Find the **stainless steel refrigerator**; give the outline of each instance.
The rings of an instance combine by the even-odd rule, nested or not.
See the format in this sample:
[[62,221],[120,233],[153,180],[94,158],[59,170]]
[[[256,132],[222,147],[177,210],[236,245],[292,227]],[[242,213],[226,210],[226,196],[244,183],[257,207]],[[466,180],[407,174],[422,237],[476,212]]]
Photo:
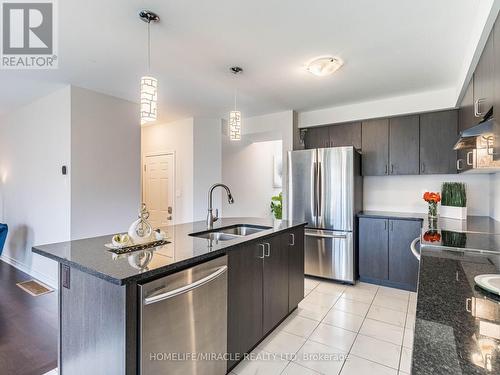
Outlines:
[[304,220],[308,222],[305,233],[305,274],[351,283],[355,283],[357,276],[357,243],[356,239],[357,223],[356,216],[358,212],[362,210],[362,194],[361,155],[352,147],[335,147],[317,149],[290,151],[288,155],[289,176],[288,181],[288,218],[294,220]]

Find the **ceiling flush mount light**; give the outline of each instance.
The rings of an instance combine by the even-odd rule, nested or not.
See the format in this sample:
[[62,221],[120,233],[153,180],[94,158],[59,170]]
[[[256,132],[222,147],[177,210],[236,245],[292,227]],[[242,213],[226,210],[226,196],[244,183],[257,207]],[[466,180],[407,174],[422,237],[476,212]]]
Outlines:
[[316,58],[309,62],[306,66],[306,70],[312,74],[316,76],[322,77],[327,76],[332,74],[336,71],[343,65],[343,61],[337,57],[325,56],[327,57],[322,57]]
[[[237,110],[236,103],[236,91],[235,89],[234,100],[234,110],[229,112],[229,136],[231,141],[241,141],[241,112]],[[240,74],[244,71],[241,67],[235,66],[230,68],[230,72],[236,75]]]
[[150,28],[151,22],[159,22],[160,19],[158,15],[148,10],[143,10],[138,14],[141,20],[147,23],[148,31],[148,54],[147,58],[148,66],[148,74],[142,77],[140,83],[140,113],[141,125],[150,122],[157,120],[157,113],[158,109],[157,106],[158,94],[157,96],[158,83],[157,79],[151,76],[150,72],[151,68],[151,45]]

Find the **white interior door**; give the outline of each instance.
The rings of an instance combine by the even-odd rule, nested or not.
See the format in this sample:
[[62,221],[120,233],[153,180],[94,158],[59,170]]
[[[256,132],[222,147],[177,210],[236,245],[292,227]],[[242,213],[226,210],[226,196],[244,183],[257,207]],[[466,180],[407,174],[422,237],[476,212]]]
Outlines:
[[163,226],[174,224],[174,154],[162,154],[162,155],[145,156],[144,185],[144,201],[150,214],[149,220],[154,229]]

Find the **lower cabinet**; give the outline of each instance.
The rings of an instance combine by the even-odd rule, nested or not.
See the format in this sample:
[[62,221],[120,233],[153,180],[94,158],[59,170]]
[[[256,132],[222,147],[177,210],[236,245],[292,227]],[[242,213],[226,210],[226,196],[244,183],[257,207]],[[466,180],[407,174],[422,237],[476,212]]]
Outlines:
[[294,309],[303,298],[304,288],[304,227],[299,227],[292,230],[268,237],[262,238],[258,242],[237,247],[227,252],[228,260],[228,352],[231,356],[228,362],[228,369],[230,369],[243,358],[243,354],[248,352]]
[[415,238],[420,237],[421,225],[421,221],[403,220],[389,220],[389,266],[389,280],[400,285],[404,288],[414,291],[416,290],[418,281],[419,262],[410,250],[410,244]]
[[238,361],[236,356],[244,354],[251,348],[258,343],[263,335],[263,323],[262,319],[263,303],[263,270],[262,247],[258,244],[252,244],[229,250],[228,252],[228,351],[232,356],[228,362],[228,368],[234,366]]
[[304,243],[304,228],[298,228],[288,234],[287,243],[289,254],[288,252],[289,275],[288,281],[289,281],[288,292],[288,311],[291,312],[297,307],[299,303],[304,297],[304,274],[305,266]]
[[397,220],[381,218],[359,218],[359,274],[361,280],[408,290],[416,291],[418,279],[419,262],[413,255],[410,249],[411,241],[420,236],[421,220]]
[[288,266],[288,235],[279,235],[271,238],[264,243],[263,276],[263,326],[264,334],[272,330],[288,313],[288,281],[289,277]]
[[384,280],[388,280],[388,219],[382,219],[360,218],[359,233],[359,272],[361,277],[373,279]]

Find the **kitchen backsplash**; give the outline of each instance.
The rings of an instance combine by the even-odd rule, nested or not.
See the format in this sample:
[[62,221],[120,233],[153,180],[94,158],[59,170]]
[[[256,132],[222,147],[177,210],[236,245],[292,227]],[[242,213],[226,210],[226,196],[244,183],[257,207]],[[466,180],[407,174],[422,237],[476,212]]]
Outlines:
[[[494,178],[486,174],[463,174],[459,175],[440,175],[396,176],[364,177],[364,210],[371,210],[393,211],[408,212],[419,212],[423,213],[427,212],[427,204],[422,200],[422,196],[425,191],[440,191],[442,182],[449,181],[453,182],[456,181],[467,183],[468,203],[468,211],[469,215],[493,216],[491,200],[500,200],[500,177]],[[495,192],[492,185],[495,180],[498,184]],[[497,216],[500,216],[500,207],[497,211]]]

